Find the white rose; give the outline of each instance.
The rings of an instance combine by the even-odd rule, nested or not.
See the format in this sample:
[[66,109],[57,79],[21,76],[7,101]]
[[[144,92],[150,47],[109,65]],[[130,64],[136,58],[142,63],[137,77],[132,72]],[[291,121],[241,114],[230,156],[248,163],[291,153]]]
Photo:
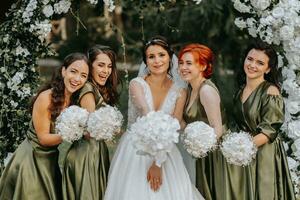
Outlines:
[[270,6],[271,0],[250,0],[250,1],[254,8],[258,9],[259,10],[264,10],[268,7]]
[[293,38],[294,36],[294,27],[293,27],[287,25],[283,26],[280,30],[280,36],[281,36],[283,40],[289,40]]
[[283,8],[281,7],[277,7],[272,10],[272,15],[276,18],[282,18],[283,17],[285,13]]
[[[292,138],[300,138],[300,121],[298,120],[296,121],[292,121],[288,123],[288,135]],[[300,141],[298,142],[299,144],[297,145],[300,145]],[[300,149],[300,146],[299,147]]]
[[46,17],[51,17],[52,16],[54,12],[52,6],[50,5],[48,5],[43,8],[43,12]]
[[247,27],[247,25],[245,21],[241,18],[236,18],[234,22],[237,27],[241,29],[243,29]]

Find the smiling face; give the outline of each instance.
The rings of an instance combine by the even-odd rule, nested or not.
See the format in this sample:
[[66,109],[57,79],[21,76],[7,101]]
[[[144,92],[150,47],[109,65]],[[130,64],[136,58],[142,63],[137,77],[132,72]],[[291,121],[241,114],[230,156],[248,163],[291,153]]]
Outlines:
[[168,53],[165,49],[158,45],[152,45],[148,47],[146,51],[146,60],[147,66],[151,74],[160,74],[167,73],[170,66],[170,57]]
[[99,54],[98,54],[92,64],[92,77],[93,79],[98,85],[103,86],[104,86],[107,80],[111,74],[112,72],[112,62],[108,55],[104,54],[106,53],[101,53]]
[[183,54],[179,61],[179,68],[181,77],[184,81],[191,82],[191,81],[200,77],[202,77],[202,72],[201,68],[197,62],[196,62],[194,57],[192,53],[191,52],[187,52]]
[[62,68],[62,74],[65,86],[65,91],[70,94],[71,94],[80,89],[85,83],[87,81],[89,70],[88,64],[83,60],[77,60],[73,62],[68,66]]
[[263,51],[254,49],[251,49],[248,53],[245,59],[244,64],[244,69],[246,76],[248,80],[264,80],[264,74],[269,72],[270,71],[269,64],[269,58]]

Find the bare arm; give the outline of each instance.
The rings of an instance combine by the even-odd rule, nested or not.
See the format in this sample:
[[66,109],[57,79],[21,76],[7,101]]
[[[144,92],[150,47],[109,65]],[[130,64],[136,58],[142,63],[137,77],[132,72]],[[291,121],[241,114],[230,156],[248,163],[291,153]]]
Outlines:
[[51,115],[48,109],[49,106],[51,102],[51,90],[46,90],[39,95],[35,102],[33,106],[33,111],[32,115],[34,128],[36,132],[39,141],[41,145],[46,146],[54,146],[59,144],[63,141],[62,140],[61,136],[57,134],[51,134],[50,131],[51,119]]
[[217,91],[212,87],[208,85],[204,85],[200,90],[199,92],[200,94],[200,101],[204,108],[209,122],[209,125],[214,128],[216,134],[219,139],[222,135],[222,120],[220,106],[220,97]]
[[80,105],[81,107],[86,109],[88,112],[92,112],[95,111],[96,107],[95,98],[93,94],[93,92],[92,94],[91,92],[86,94],[81,98],[80,103]]

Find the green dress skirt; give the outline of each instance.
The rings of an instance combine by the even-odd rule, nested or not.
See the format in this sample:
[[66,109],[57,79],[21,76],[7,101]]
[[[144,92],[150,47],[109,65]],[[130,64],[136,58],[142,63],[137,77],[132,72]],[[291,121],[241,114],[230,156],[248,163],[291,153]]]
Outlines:
[[[110,161],[109,160],[109,154],[107,146],[104,141],[98,141],[92,138],[90,139],[86,139],[82,138],[82,139],[73,143],[70,148],[66,156],[63,169],[63,179],[62,183],[63,193],[63,199],[68,200],[102,200],[105,192]],[[79,98],[80,100],[85,94],[90,93],[94,95],[96,102],[96,109],[98,109],[105,104],[105,103],[102,97],[94,84],[87,82],[81,91]]]
[[228,193],[228,199],[265,200],[294,200],[295,198],[294,191],[290,175],[286,156],[282,141],[278,133],[281,126],[284,121],[284,108],[283,99],[280,95],[276,96],[267,94],[267,91],[271,83],[264,81],[253,91],[244,103],[241,102],[241,96],[243,89],[238,92],[234,100],[234,115],[239,129],[248,132],[254,136],[259,133],[263,133],[269,138],[269,142],[258,148],[256,159],[249,165],[245,167],[240,167],[232,165],[228,172],[229,176],[228,181],[231,187]]
[[[32,123],[27,133],[26,139],[22,142],[14,153],[3,173],[0,180],[0,200],[57,200],[61,199],[61,174],[58,165],[58,153],[57,146],[47,147],[40,145]],[[51,130],[53,130],[53,122],[51,125]]]
[[[206,157],[197,159],[196,162],[196,186],[206,200],[219,200],[224,199],[225,193],[226,191],[225,186],[227,171],[227,164],[224,158],[219,149],[209,153]],[[184,111],[183,117],[187,124],[197,121],[202,121],[209,124],[209,122],[205,110],[200,101],[199,94],[195,100],[188,109],[188,106],[190,100],[191,88],[189,87],[188,95]],[[225,114],[222,104],[220,106],[222,118],[223,128],[223,136],[227,130]],[[207,79],[200,85],[200,89],[206,84],[212,87],[219,93],[218,89],[211,80]]]

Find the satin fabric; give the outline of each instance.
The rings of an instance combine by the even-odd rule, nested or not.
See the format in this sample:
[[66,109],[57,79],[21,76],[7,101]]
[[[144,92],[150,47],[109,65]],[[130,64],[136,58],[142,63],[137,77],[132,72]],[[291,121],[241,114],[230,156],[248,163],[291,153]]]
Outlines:
[[[40,145],[31,121],[29,131],[28,129],[26,139],[22,142],[14,153],[3,173],[0,180],[0,199],[3,200],[57,200],[61,199],[61,174],[58,165],[58,153],[57,146],[47,147]],[[54,124],[52,123],[50,132],[53,133]]]
[[[221,153],[219,149],[209,153],[206,157],[197,159],[196,162],[196,186],[206,200],[220,200],[224,199],[226,191],[227,167],[228,165],[225,159]],[[187,124],[197,121],[202,121],[209,124],[209,122],[205,110],[200,101],[199,94],[188,109],[188,105],[190,100],[191,91],[191,87],[189,85],[188,95],[184,111],[183,117]],[[222,118],[223,130],[223,135],[225,135],[227,130],[225,112],[221,103],[220,106]],[[200,86],[199,91],[206,84],[212,87],[219,93],[218,89],[210,79],[206,79]]]
[[[98,141],[92,138],[88,139],[82,139],[73,143],[70,148],[66,156],[63,169],[63,180],[62,184],[63,190],[63,199],[68,200],[102,200],[104,196],[105,191],[107,182],[107,177],[110,163],[109,158],[109,154],[107,146],[104,141]],[[79,97],[79,101],[86,93],[91,93],[94,95],[96,103],[96,109],[99,109],[100,107],[106,105],[102,97],[97,88],[93,83],[87,82],[81,91]]]
[[234,115],[239,129],[248,132],[254,136],[259,133],[263,133],[269,138],[269,142],[259,147],[256,158],[249,166],[243,167],[232,167],[229,173],[229,181],[232,187],[227,199],[272,200],[293,200],[295,199],[293,186],[290,175],[285,151],[280,137],[279,130],[284,121],[284,105],[282,95],[275,96],[266,94],[271,83],[264,81],[253,91],[244,103],[241,102],[241,96],[243,88],[236,94],[234,101]]

